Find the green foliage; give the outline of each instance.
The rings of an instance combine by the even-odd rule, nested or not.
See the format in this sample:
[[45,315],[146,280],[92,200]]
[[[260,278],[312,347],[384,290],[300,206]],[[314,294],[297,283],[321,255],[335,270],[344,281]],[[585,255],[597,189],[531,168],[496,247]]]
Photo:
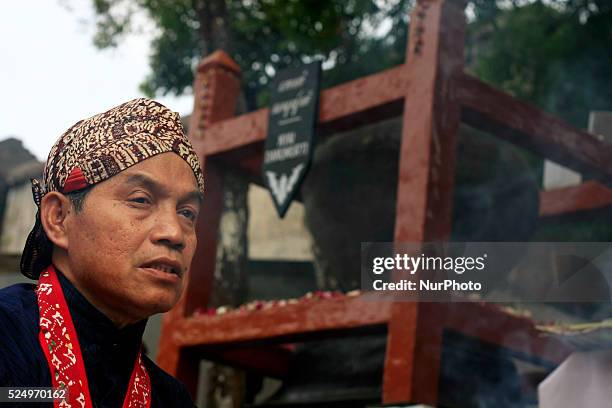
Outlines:
[[191,84],[193,80],[193,69],[198,60],[202,55],[199,34],[197,30],[198,24],[197,14],[192,0],[93,0],[93,5],[97,16],[96,25],[97,31],[94,37],[94,44],[100,48],[116,47],[126,35],[137,34],[140,29],[135,21],[137,17],[147,17],[153,24],[157,33],[151,45],[152,52],[150,56],[150,61],[151,72],[141,85],[141,90],[150,96],[170,93],[181,94],[187,85]]
[[141,7],[145,8],[158,29],[158,35],[153,39],[150,60],[151,72],[141,85],[141,90],[150,96],[159,93],[165,94],[170,93],[180,94],[187,84],[193,83],[193,68],[201,56],[200,43],[197,29],[198,25],[197,16],[191,0],[170,1],[166,0],[142,0]]
[[[93,41],[100,48],[116,46],[124,36],[137,32],[135,21],[144,17],[153,23],[156,30],[150,61],[151,71],[140,88],[149,95],[185,92],[192,85],[194,68],[200,58],[218,48],[224,47],[241,66],[247,106],[250,110],[267,102],[267,84],[277,69],[317,59],[324,61],[323,87],[329,86],[388,68],[404,62],[409,12],[415,0],[92,0],[96,13],[97,33]],[[468,5],[472,13],[468,29],[467,68],[492,84],[561,116],[579,126],[585,127],[588,110],[612,108],[612,87],[608,86],[612,76],[612,3],[608,0],[471,0]],[[385,24],[392,28],[382,34],[376,31]]]
[[[321,60],[333,67],[325,72],[323,86],[328,86],[374,72],[403,61],[409,7],[413,0],[402,0],[373,2],[368,0],[217,0],[205,5],[204,0],[93,0],[97,18],[97,33],[94,39],[95,45],[101,48],[116,46],[126,34],[133,33],[135,16],[145,14],[155,25],[158,34],[153,41],[150,63],[151,72],[140,87],[148,95],[172,93],[180,95],[192,85],[193,71],[198,59],[222,45],[241,66],[246,99],[250,110],[265,103],[267,84],[277,69],[312,60]],[[207,29],[206,13],[211,14],[211,10],[220,14],[216,17],[226,20],[228,44],[215,44],[216,36]],[[392,28],[386,36],[377,36],[375,31],[385,19]]]
[[580,127],[585,127],[589,110],[612,109],[612,89],[608,85],[612,77],[612,10],[608,2],[559,0],[546,3],[539,1],[530,4],[503,9],[489,4],[469,27],[471,68],[477,76],[525,100],[532,102]]

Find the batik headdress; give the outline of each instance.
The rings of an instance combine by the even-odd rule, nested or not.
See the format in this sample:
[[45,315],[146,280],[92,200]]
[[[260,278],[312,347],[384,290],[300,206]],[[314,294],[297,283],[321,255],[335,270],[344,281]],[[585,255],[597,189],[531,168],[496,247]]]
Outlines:
[[50,191],[68,193],[83,189],[103,181],[136,164],[161,153],[174,152],[184,160],[192,169],[200,189],[203,193],[204,181],[197,155],[185,134],[179,115],[157,102],[146,98],[140,98],[125,103],[102,113],[76,123],[61,136],[50,151],[43,174],[44,185],[37,180],[32,180],[32,189],[35,203],[38,207],[35,224],[27,239],[21,260],[21,272],[29,278],[37,279],[41,271],[51,264],[52,245],[43,230],[40,218],[40,204],[43,196]]

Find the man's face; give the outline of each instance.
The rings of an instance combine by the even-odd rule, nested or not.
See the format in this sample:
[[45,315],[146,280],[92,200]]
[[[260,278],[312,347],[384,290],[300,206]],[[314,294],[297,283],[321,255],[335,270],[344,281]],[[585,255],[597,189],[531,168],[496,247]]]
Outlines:
[[200,195],[193,172],[186,162],[173,153],[165,153],[148,159],[93,187],[86,197],[81,211],[76,214],[73,210],[66,221],[68,264],[76,285],[93,304],[102,310],[130,321],[140,320],[153,314],[171,309],[181,295],[187,270],[190,265],[196,246],[195,224],[200,206]]

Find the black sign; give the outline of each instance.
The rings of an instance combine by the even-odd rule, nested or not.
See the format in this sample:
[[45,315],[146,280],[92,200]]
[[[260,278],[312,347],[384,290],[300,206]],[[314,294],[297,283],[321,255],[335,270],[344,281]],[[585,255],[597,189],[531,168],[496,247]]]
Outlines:
[[271,91],[271,100],[268,127],[268,133],[265,145],[263,171],[264,182],[270,192],[279,216],[283,217],[300,186],[310,165],[314,143],[314,134],[317,121],[319,92],[320,63],[316,62],[298,67],[279,71],[273,81]]

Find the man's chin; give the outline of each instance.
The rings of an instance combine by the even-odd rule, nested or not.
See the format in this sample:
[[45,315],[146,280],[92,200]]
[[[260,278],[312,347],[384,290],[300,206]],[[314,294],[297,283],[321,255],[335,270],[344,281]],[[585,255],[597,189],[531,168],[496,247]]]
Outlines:
[[179,295],[174,294],[170,297],[169,295],[152,298],[150,302],[146,302],[148,307],[145,308],[149,311],[149,316],[159,313],[164,313],[170,311],[178,302],[180,296],[180,292]]

